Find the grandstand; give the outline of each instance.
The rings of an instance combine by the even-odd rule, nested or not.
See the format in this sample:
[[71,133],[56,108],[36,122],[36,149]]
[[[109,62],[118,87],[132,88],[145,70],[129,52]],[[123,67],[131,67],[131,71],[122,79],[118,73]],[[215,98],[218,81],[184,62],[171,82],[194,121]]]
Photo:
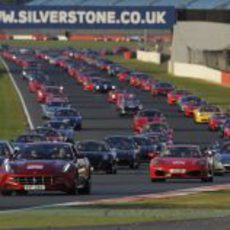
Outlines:
[[192,9],[190,10],[197,9],[230,9],[230,0],[140,0],[131,0],[133,1],[127,0],[105,0],[107,1],[101,0],[64,0],[66,1],[60,0],[35,0],[27,4],[30,5],[51,5],[55,6],[60,5],[60,6],[67,5],[71,5],[92,6],[173,6],[177,8],[178,9]]

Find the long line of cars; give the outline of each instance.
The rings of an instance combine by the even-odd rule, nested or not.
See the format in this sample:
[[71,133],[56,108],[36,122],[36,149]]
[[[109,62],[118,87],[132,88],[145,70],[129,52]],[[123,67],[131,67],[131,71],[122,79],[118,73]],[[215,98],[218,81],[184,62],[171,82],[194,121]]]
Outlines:
[[[177,89],[170,83],[156,80],[143,73],[132,71],[122,66],[100,57],[97,52],[89,50],[80,50],[69,48],[62,50],[40,50],[11,48],[2,53],[4,58],[22,67],[22,77],[27,83],[29,91],[36,94],[37,102],[41,103],[44,118],[49,119],[45,124],[21,136],[13,143],[16,154],[11,154],[2,163],[1,172],[2,178],[0,182],[0,187],[3,194],[8,195],[14,191],[49,190],[60,190],[71,194],[77,191],[81,193],[90,193],[91,169],[102,170],[109,174],[116,174],[118,165],[126,165],[133,169],[138,168],[142,160],[150,160],[150,177],[152,181],[164,180],[171,178],[198,178],[204,181],[213,181],[213,169],[222,173],[228,170],[230,159],[223,162],[220,156],[223,146],[229,155],[230,144],[228,140],[217,148],[211,147],[205,151],[201,151],[199,146],[189,145],[179,145],[173,144],[173,130],[168,123],[166,118],[162,112],[154,108],[148,109],[144,108],[137,95],[126,89],[120,89],[111,81],[110,77],[115,77],[120,81],[145,91],[150,91],[153,96],[161,95],[167,96],[167,100],[170,105],[178,104],[178,110],[189,117],[194,117],[195,121],[200,123],[209,122],[209,126],[214,130],[221,129],[224,137],[229,138],[228,132],[229,114],[223,112],[217,107],[209,104],[197,96],[192,95],[189,91]],[[134,135],[128,136],[109,136],[101,141],[93,140],[75,141],[75,130],[82,130],[82,115],[71,104],[62,85],[55,85],[45,71],[47,64],[64,69],[71,78],[75,79],[78,84],[82,85],[82,90],[97,93],[107,93],[107,100],[116,106],[119,116],[133,116],[133,127]],[[8,151],[2,151],[2,155]],[[214,119],[219,120],[214,123]],[[47,160],[50,164],[48,167]]]

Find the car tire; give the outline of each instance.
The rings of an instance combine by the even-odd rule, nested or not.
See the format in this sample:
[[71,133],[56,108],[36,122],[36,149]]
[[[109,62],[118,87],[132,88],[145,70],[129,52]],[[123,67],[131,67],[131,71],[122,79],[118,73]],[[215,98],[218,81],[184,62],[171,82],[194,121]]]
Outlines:
[[75,131],[80,130],[82,130],[82,124],[78,124],[80,125],[75,125],[74,129]]
[[85,195],[87,195],[91,193],[91,183],[90,179],[86,181],[85,180],[85,184],[84,187],[77,190],[78,192],[78,194]]
[[202,179],[201,177],[201,182],[213,182],[213,177],[203,177]]
[[8,190],[2,190],[1,193],[3,196],[11,196],[13,192],[14,191]]
[[131,169],[138,169],[140,165],[138,162],[135,161],[131,163],[130,166]]
[[108,174],[117,174],[117,166],[114,164],[113,164],[110,169],[105,172]]
[[210,170],[206,176],[201,178],[201,181],[204,182],[213,182],[214,181],[213,178],[214,178],[213,175],[214,174],[213,171]]

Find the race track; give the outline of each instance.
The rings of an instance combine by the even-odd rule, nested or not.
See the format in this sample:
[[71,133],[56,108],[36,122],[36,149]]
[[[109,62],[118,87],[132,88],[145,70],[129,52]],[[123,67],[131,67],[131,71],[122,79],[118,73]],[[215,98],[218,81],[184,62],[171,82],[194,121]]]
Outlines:
[[[117,197],[140,194],[156,193],[185,188],[197,187],[204,185],[199,180],[183,181],[174,180],[164,183],[151,183],[148,176],[148,164],[143,164],[139,170],[132,170],[124,168],[120,168],[117,175],[106,175],[97,173],[93,176],[92,185],[92,194],[85,196],[71,196],[60,193],[46,193],[44,194],[36,193],[25,196],[4,197],[0,202],[0,210],[14,209],[68,202],[77,201],[83,201]],[[83,92],[82,87],[76,84],[77,83],[63,71],[55,67],[51,67],[47,65],[46,72],[50,75],[52,80],[58,84],[62,84],[65,88],[65,92],[73,106],[79,109],[83,117],[83,130],[77,133],[77,140],[88,139],[101,139],[110,134],[132,134],[132,118],[120,118],[115,110],[114,105],[110,105],[106,100],[106,95]],[[154,98],[148,93],[136,89],[132,89],[139,97],[146,108],[156,108],[162,111],[166,116],[170,124],[175,129],[175,143],[182,143],[199,144],[205,147],[217,139],[218,135],[209,131],[206,125],[198,125],[194,124],[193,120],[186,118],[177,112],[177,108],[168,106],[165,99],[160,97]],[[34,124],[36,126],[42,123],[41,114],[41,107],[35,100],[35,96],[28,92],[27,85],[19,76],[21,72],[17,66],[11,63],[7,63],[19,88],[21,91]],[[223,184],[229,182],[230,176],[228,175],[221,177],[215,177],[215,184]],[[114,80],[118,85],[122,85],[115,79]],[[122,87],[128,87],[123,84]]]

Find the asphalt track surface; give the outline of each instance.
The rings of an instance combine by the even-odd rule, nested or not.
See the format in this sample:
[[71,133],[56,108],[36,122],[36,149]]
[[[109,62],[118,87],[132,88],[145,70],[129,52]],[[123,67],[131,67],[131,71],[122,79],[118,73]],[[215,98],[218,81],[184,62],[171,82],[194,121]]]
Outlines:
[[[148,164],[142,164],[139,170],[131,170],[125,167],[120,169],[117,175],[106,175],[102,173],[94,173],[92,181],[92,195],[82,196],[77,195],[71,196],[56,192],[54,193],[33,193],[26,196],[16,196],[0,198],[0,210],[4,210],[26,208],[67,202],[96,200],[100,199],[122,197],[132,195],[166,192],[166,191],[203,186],[204,184],[197,180],[174,180],[163,183],[151,183],[148,176]],[[83,130],[77,133],[77,140],[90,139],[103,139],[106,135],[123,134],[132,134],[132,118],[120,118],[113,105],[107,103],[105,94],[96,94],[83,91],[81,86],[77,85],[74,79],[70,78],[64,71],[58,68],[46,65],[46,71],[51,77],[53,81],[64,86],[66,95],[68,96],[72,105],[80,111],[83,117]],[[150,94],[137,89],[129,88],[136,93],[142,102],[145,108],[156,108],[162,111],[166,115],[169,122],[175,131],[175,143],[183,143],[198,144],[205,146],[213,142],[218,138],[218,134],[209,132],[206,125],[198,125],[194,124],[193,120],[186,118],[177,112],[177,108],[168,106],[164,97],[159,97],[153,98]],[[41,116],[41,107],[35,100],[35,96],[28,91],[26,82],[21,79],[21,70],[15,64],[7,63],[19,88],[21,91],[32,119],[35,126],[43,123]],[[204,185],[219,184],[229,183],[230,175],[225,176],[216,177],[214,183],[207,183]],[[128,88],[128,86],[121,84],[115,79],[112,80],[119,86]]]

